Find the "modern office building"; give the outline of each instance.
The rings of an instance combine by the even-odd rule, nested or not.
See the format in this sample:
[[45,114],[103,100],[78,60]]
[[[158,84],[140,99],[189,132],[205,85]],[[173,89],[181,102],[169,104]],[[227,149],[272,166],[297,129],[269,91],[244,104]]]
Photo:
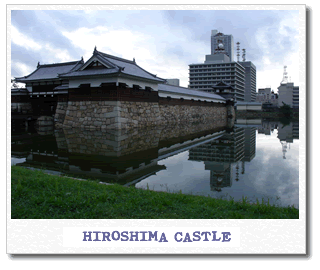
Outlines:
[[167,82],[166,83],[170,85],[179,86],[180,86],[180,80],[178,79],[166,79]]
[[244,101],[247,102],[254,102],[256,99],[256,93],[257,95],[256,88],[256,68],[254,64],[250,61],[241,61],[243,62],[239,62],[245,69],[245,90]]
[[280,108],[283,104],[284,103],[290,106],[291,108],[295,109],[299,109],[299,86],[294,86],[294,83],[290,83],[292,82],[288,83],[281,83],[279,87],[278,88],[278,96],[279,94],[278,101],[278,105]]
[[223,40],[222,41],[225,47],[226,52],[229,57],[231,62],[234,61],[234,45],[233,36],[231,35],[225,35],[221,33],[218,32],[218,30],[212,30],[211,35],[211,52],[212,56],[215,52],[215,48],[216,49],[219,43],[219,40]]
[[213,87],[222,81],[227,84],[234,88],[235,92],[235,99],[238,101],[244,101],[245,95],[245,69],[240,63],[236,62],[231,62],[229,57],[222,51],[218,51],[213,55],[206,55],[205,61],[204,63],[192,64],[189,65],[189,88],[194,89],[198,89],[202,91],[209,92],[214,92]]
[[[250,102],[256,102],[256,66],[250,61],[245,61],[245,49],[243,56],[243,61],[234,62],[234,44],[232,35],[225,35],[216,30],[212,30],[211,37],[211,54],[205,56],[205,60],[204,63],[193,64],[189,65],[189,88],[196,89],[207,92],[213,92],[223,96],[228,95],[225,93],[233,94],[235,101]],[[220,87],[229,88],[222,91],[219,89]],[[237,43],[238,46],[241,43]]]
[[274,91],[269,88],[259,88],[258,91],[257,95],[256,93],[256,97],[255,101],[258,102],[262,103],[262,104],[266,103],[270,103],[275,106],[279,105],[278,104],[278,94],[274,93]]

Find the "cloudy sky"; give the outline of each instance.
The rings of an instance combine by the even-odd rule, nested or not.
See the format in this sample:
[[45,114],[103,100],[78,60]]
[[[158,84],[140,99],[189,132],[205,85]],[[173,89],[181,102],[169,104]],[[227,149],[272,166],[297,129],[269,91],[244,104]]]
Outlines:
[[276,91],[283,77],[283,66],[287,66],[288,76],[295,85],[299,85],[299,10],[250,10],[177,10],[173,5],[171,10],[140,10],[138,5],[133,10],[12,10],[10,30],[11,34],[11,77],[25,76],[35,70],[38,62],[45,64],[79,60],[83,57],[85,61],[90,58],[95,46],[100,51],[130,60],[135,59],[138,65],[150,72],[162,78],[179,78],[181,86],[188,87],[188,64],[203,63],[206,55],[211,53],[211,30],[216,29],[225,34],[233,35],[235,43],[240,41],[240,49],[246,48],[246,60],[253,62],[257,69],[257,88],[271,87]]

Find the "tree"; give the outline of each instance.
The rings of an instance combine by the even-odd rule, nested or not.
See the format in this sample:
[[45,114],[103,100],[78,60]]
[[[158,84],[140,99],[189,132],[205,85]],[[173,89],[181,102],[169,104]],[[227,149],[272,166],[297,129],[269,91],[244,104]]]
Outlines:
[[282,101],[283,105],[279,108],[281,113],[287,118],[292,118],[293,112],[291,107],[287,104],[283,102]]

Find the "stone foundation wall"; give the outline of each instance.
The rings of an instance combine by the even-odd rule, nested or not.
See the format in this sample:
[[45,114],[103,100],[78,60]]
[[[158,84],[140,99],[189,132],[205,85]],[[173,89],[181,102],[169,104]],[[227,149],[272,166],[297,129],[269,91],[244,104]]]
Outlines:
[[54,121],[56,125],[62,125],[64,122],[68,105],[68,102],[59,102],[57,103],[56,112],[54,117]]
[[[206,123],[210,122],[226,124],[227,116],[227,107],[219,105],[203,106],[199,105],[195,106],[185,105],[169,105],[156,102],[117,101],[69,101],[66,108],[64,104],[58,104],[55,117],[56,126],[73,127],[89,129],[122,129],[139,128],[157,126],[163,126],[173,124]],[[65,111],[65,117],[62,116]]]
[[155,102],[140,102],[122,101],[121,104],[121,113],[120,111],[121,127],[119,124],[119,128],[134,128],[138,127],[139,128],[157,126],[161,126],[163,123],[160,112],[159,104]]
[[115,119],[119,117],[119,110],[118,101],[68,101],[68,105],[66,109],[65,116],[62,126],[69,127],[78,128],[95,129],[105,129],[108,127],[112,129],[115,123]]
[[197,123],[216,122],[214,123],[221,122],[225,122],[227,118],[227,111],[226,107],[206,106],[200,106],[178,105],[159,105],[160,113],[162,122],[166,124],[184,124]]
[[11,112],[17,113],[28,114],[32,114],[33,112],[31,103],[24,102],[20,103],[15,102],[11,103]]

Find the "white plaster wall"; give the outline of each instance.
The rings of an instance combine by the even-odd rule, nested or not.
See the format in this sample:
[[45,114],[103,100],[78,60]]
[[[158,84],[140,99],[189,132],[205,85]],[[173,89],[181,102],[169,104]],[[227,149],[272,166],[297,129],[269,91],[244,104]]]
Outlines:
[[238,105],[237,108],[238,111],[243,111],[247,110],[247,107],[246,106],[242,106]]
[[146,87],[151,87],[153,90],[158,91],[158,85],[157,83],[153,83],[140,80],[136,80],[129,78],[123,77],[119,77],[118,80],[122,83],[126,83],[131,89],[133,85],[134,84],[139,85],[144,89]]
[[187,100],[191,100],[194,99],[195,101],[199,101],[197,100],[212,102],[210,101],[216,102],[220,102],[225,103],[225,101],[223,100],[217,100],[213,98],[206,97],[193,95],[188,95],[180,93],[169,92],[161,91],[160,89],[159,94],[159,96],[165,98],[169,96],[172,98],[177,99],[183,98]]
[[101,83],[118,82],[118,78],[114,77],[112,78],[81,78],[74,80],[70,80],[69,83],[69,88],[78,88],[80,84],[91,84],[91,87],[99,87]]
[[255,110],[255,111],[263,109],[262,108],[262,106],[258,106],[260,105],[256,106],[247,106],[247,110]]
[[112,82],[121,83],[125,83],[129,86],[128,87],[132,88],[133,84],[140,85],[144,90],[145,86],[150,87],[156,91],[158,91],[158,84],[156,83],[152,83],[140,80],[135,80],[123,77],[109,77],[111,78],[105,77],[106,78],[101,77],[103,78],[81,78],[69,81],[69,88],[78,88],[80,84],[90,84],[92,88],[93,87],[99,87],[101,83],[107,83]]
[[262,106],[260,105],[237,105],[237,109],[238,111],[242,111],[251,110],[258,111],[262,109]]

